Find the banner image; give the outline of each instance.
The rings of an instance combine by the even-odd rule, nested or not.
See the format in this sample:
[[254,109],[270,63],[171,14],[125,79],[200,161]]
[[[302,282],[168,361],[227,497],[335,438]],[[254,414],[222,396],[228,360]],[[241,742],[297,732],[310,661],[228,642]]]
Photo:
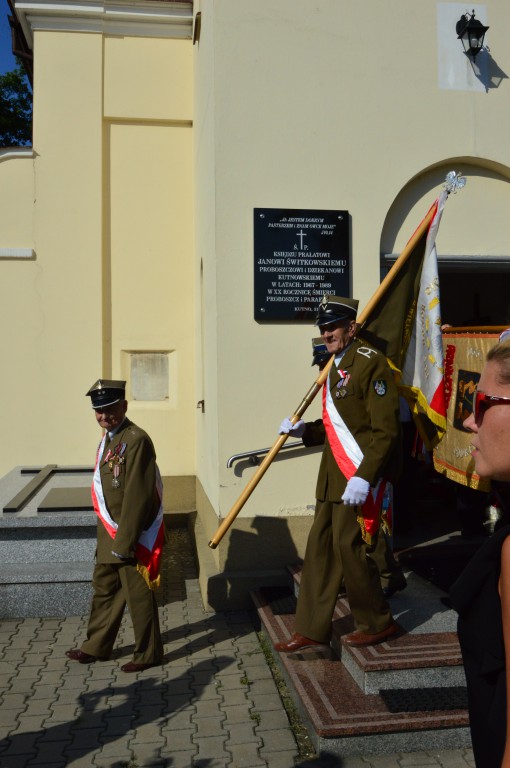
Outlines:
[[498,342],[499,334],[504,328],[491,328],[486,331],[479,329],[449,329],[443,332],[444,379],[447,413],[447,423],[446,432],[442,440],[432,453],[436,471],[461,484],[484,491],[490,490],[490,480],[480,478],[474,471],[474,461],[471,456],[470,447],[470,432],[464,429],[463,422],[472,413],[473,399],[488,350]]

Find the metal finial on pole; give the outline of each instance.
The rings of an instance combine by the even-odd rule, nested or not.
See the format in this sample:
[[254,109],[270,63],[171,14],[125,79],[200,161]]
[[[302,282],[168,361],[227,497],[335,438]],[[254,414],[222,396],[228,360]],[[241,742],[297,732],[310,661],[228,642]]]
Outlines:
[[467,181],[465,177],[461,173],[451,170],[447,175],[444,182],[443,187],[449,195],[451,193],[455,194],[466,185]]

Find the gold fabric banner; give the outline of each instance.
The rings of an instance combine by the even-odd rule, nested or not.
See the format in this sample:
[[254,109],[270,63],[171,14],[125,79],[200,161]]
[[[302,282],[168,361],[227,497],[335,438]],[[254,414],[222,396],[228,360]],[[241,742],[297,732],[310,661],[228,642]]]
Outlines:
[[474,463],[470,451],[470,433],[463,428],[462,423],[472,413],[473,395],[476,389],[488,350],[498,343],[499,334],[504,328],[491,328],[486,331],[479,329],[450,329],[443,332],[444,371],[447,411],[447,426],[446,433],[439,445],[434,449],[433,458],[436,471],[461,484],[484,491],[490,490],[490,480],[480,478],[474,471]]

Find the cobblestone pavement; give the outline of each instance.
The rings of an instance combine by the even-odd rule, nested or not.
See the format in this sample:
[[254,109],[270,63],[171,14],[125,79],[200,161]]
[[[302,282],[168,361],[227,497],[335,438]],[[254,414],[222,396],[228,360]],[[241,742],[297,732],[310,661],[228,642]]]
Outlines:
[[64,654],[68,648],[79,646],[85,635],[87,617],[11,619],[0,623],[0,768],[64,767],[85,768],[290,768],[407,768],[416,767],[471,768],[475,765],[470,750],[390,755],[380,757],[312,758],[301,755],[282,701],[261,648],[250,612],[208,613],[203,610],[189,539],[183,530],[172,531],[160,599],[160,614],[165,650],[165,664],[132,676],[121,672],[120,665],[131,658],[133,640],[129,617],[123,622],[113,659],[85,666],[69,660]]

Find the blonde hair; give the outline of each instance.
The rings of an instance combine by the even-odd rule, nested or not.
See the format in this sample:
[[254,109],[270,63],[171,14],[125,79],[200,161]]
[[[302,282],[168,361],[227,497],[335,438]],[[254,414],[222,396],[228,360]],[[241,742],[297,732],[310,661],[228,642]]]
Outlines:
[[491,361],[498,364],[497,381],[502,384],[510,384],[510,340],[499,343],[489,350],[486,358],[487,362]]

